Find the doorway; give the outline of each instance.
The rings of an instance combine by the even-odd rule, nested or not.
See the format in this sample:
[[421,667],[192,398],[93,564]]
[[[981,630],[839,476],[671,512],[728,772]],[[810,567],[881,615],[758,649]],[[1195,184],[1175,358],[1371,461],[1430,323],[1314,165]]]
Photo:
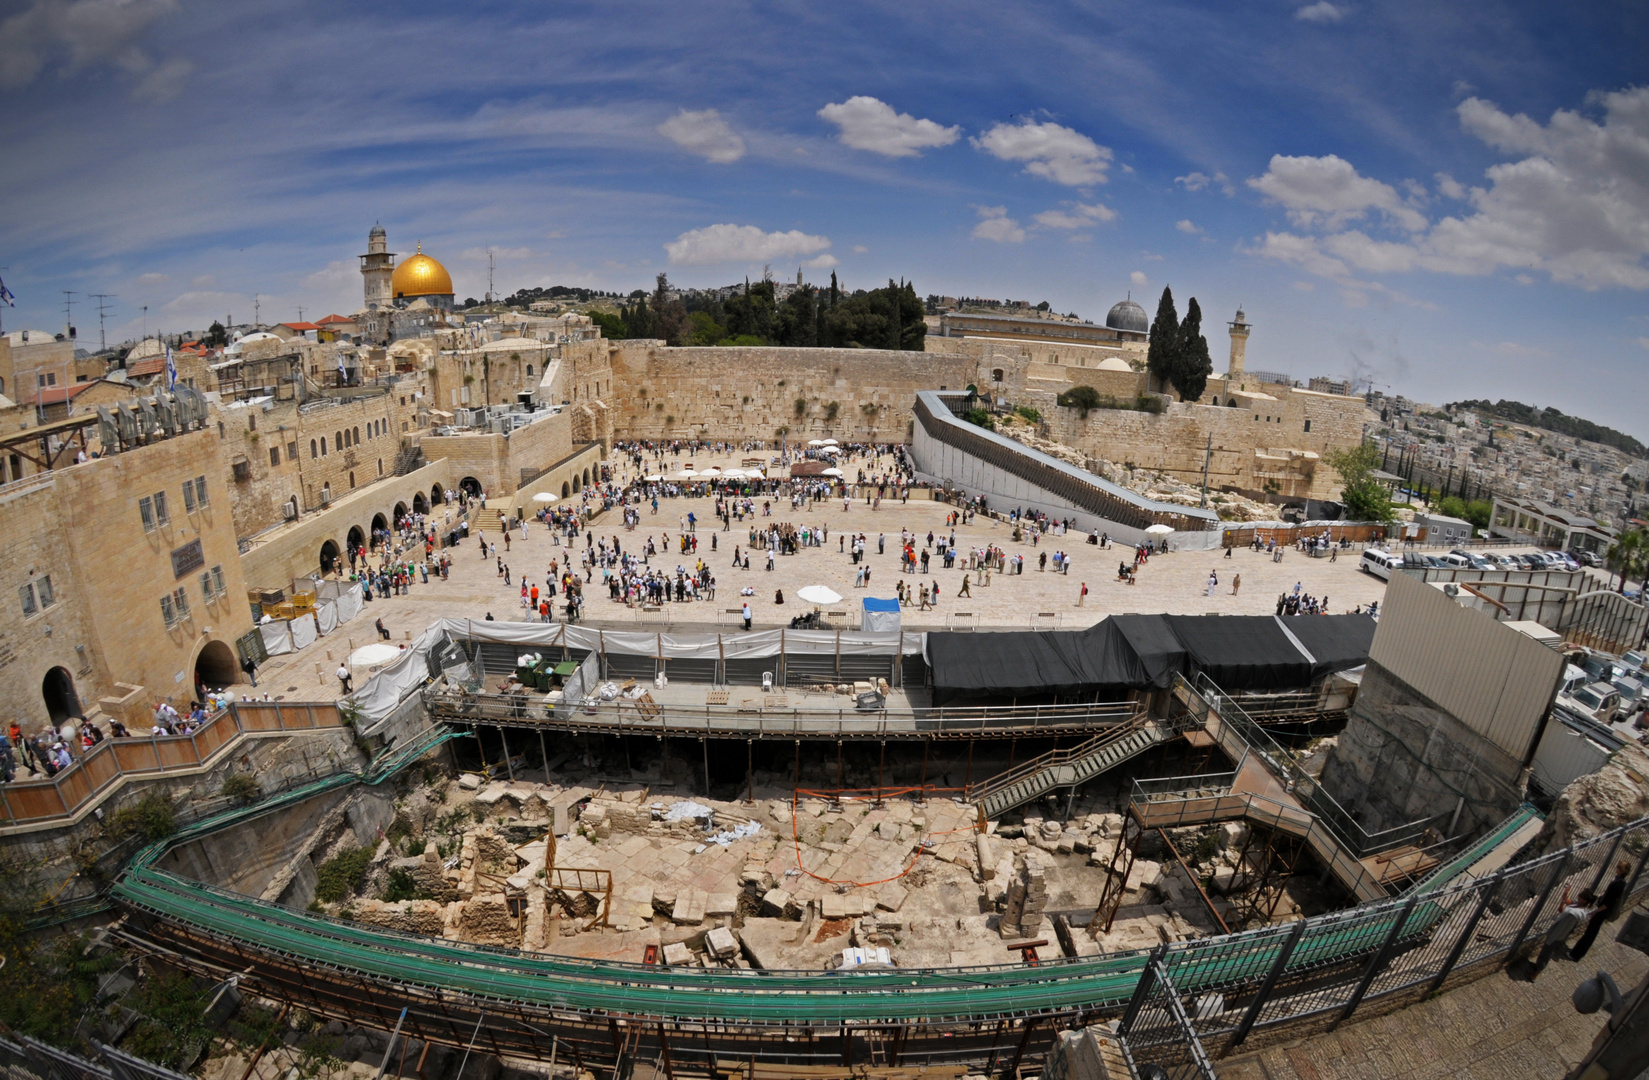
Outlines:
[[50,718],[54,727],[60,726],[66,719],[82,716],[82,707],[71,675],[66,668],[59,666],[49,670],[43,680],[42,695]]

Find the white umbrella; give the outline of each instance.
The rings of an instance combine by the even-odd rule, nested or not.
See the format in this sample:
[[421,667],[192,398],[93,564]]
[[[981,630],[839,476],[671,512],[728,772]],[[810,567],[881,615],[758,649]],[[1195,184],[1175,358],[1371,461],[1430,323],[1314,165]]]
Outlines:
[[663,480],[665,478],[660,474],[653,474],[649,475],[645,475],[643,479],[648,482],[658,482]]
[[821,475],[836,477],[840,477],[844,476],[843,470],[833,467],[822,470]]
[[825,440],[814,439],[808,441],[807,445],[814,447],[825,445]]
[[1145,529],[1146,533],[1154,535],[1166,535],[1175,531],[1172,527],[1165,524],[1157,523]]
[[833,438],[828,438],[821,441],[821,445],[830,446],[836,446],[838,441]]
[[805,602],[824,605],[834,604],[840,602],[842,597],[827,587],[820,585],[806,586],[798,591],[797,596]]
[[723,477],[731,479],[742,478],[746,475],[743,469],[736,468],[730,468],[722,473]]
[[547,492],[542,492],[534,495],[533,501],[540,503],[553,503],[559,501],[559,497]]
[[364,646],[354,651],[349,658],[349,665],[367,667],[381,665],[398,656],[401,650],[390,644],[380,642]]
[[821,448],[819,452],[823,454],[834,455],[838,454],[841,452],[839,447],[833,446],[827,446]]
[[715,466],[711,466],[701,471],[700,475],[709,476],[722,475],[722,470]]
[[698,474],[692,469],[684,469],[675,474],[675,478],[682,479],[690,479]]
[[764,474],[761,469],[753,468],[746,471],[745,474],[748,478],[763,478]]

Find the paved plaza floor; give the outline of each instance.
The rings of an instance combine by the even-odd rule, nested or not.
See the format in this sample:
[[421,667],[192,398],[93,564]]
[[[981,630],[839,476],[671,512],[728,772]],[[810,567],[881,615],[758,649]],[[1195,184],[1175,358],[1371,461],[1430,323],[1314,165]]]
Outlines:
[[[644,503],[639,526],[626,531],[619,510],[597,514],[587,531],[637,551],[650,537],[659,551],[648,565],[669,571],[704,560],[716,579],[716,599],[666,604],[654,612],[611,601],[596,569],[586,591],[585,625],[610,628],[737,632],[741,587],[751,587],[755,627],[780,627],[812,607],[795,599],[800,587],[823,584],[844,597],[829,625],[855,629],[863,597],[892,598],[901,578],[914,597],[922,583],[937,583],[941,594],[934,610],[906,607],[902,626],[913,631],[968,627],[1007,629],[1080,629],[1114,613],[1259,614],[1274,612],[1279,595],[1299,582],[1303,593],[1326,598],[1329,611],[1341,613],[1382,598],[1386,584],[1358,570],[1355,547],[1333,562],[1287,549],[1280,562],[1250,550],[1169,553],[1151,556],[1131,586],[1117,579],[1118,563],[1133,558],[1127,545],[1096,548],[1080,533],[1014,542],[1012,526],[981,516],[953,531],[960,552],[989,545],[1026,557],[1024,574],[970,574],[970,596],[959,596],[964,571],[942,569],[936,552],[929,575],[899,573],[899,530],[918,533],[920,553],[929,534],[950,536],[944,520],[955,509],[917,488],[906,502],[884,499],[877,510],[858,500],[845,511],[839,498],[791,509],[788,499],[771,497],[772,516],[757,515],[724,530],[714,518],[714,498],[660,498],[657,514]],[[415,585],[407,595],[372,601],[349,623],[298,653],[272,659],[259,673],[258,693],[290,698],[335,697],[339,688],[332,672],[351,650],[374,640],[373,620],[382,618],[397,643],[409,640],[438,617],[523,621],[519,592],[521,575],[542,588],[551,562],[580,554],[543,525],[532,523],[524,542],[516,531],[507,550],[496,531],[485,534],[511,571],[507,586],[492,557],[482,558],[474,534],[454,549],[450,579]],[[759,549],[747,570],[733,569],[733,548],[748,549],[749,529],[785,523],[829,530],[824,545],[777,557],[770,573]],[[845,538],[860,532],[868,537],[869,588],[855,588],[856,567],[845,550]],[[690,511],[698,518],[696,554],[678,553],[683,520]],[[737,467],[743,455],[700,457],[691,459],[697,469]],[[842,466],[849,476],[878,471],[870,461],[849,461]],[[1056,550],[1071,558],[1070,572],[1057,575],[1050,567]],[[1213,596],[1206,591],[1210,570],[1219,577]],[[667,458],[662,473],[671,476],[681,465]],[[1048,552],[1050,569],[1038,570],[1038,555]],[[878,536],[887,537],[883,553],[877,553]],[[785,603],[774,604],[775,591],[783,591]],[[1078,603],[1083,582],[1090,592]]]

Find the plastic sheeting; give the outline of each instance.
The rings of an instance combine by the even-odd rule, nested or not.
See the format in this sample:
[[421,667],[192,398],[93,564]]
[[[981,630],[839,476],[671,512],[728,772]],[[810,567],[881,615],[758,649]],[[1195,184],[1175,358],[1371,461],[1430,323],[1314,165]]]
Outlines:
[[867,597],[863,599],[863,610],[861,618],[861,629],[866,632],[879,633],[898,633],[901,628],[901,611],[898,599],[882,599]]
[[318,637],[317,626],[314,618],[307,614],[301,617],[291,620],[289,624],[292,643],[294,650],[300,650],[313,643]]
[[266,655],[273,656],[289,654],[294,650],[288,622],[284,620],[276,620],[259,625],[259,631],[264,644]]
[[322,635],[330,634],[340,625],[335,601],[326,601],[317,606],[314,613],[318,631]]
[[1281,619],[1284,628],[1294,636],[1312,658],[1314,679],[1363,664],[1367,660],[1377,624],[1373,616],[1348,614],[1327,616],[1304,616]]
[[1312,661],[1283,630],[1276,618],[1269,616],[1165,616],[1174,634],[1184,646],[1192,664],[1225,690],[1279,689],[1306,686],[1312,681]]
[[350,588],[342,592],[334,602],[337,613],[337,621],[339,625],[346,623],[361,611],[362,605],[361,594],[359,588]]

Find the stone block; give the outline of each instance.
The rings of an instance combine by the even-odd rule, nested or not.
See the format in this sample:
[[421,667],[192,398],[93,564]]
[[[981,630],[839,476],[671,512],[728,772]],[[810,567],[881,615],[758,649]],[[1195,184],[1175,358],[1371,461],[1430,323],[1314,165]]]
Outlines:
[[689,966],[692,962],[692,953],[685,944],[677,942],[665,946],[663,950],[664,959],[666,964],[673,967]]
[[776,918],[784,917],[799,909],[795,899],[791,894],[781,889],[775,888],[768,891],[762,898],[762,915]]
[[681,891],[671,914],[671,921],[682,926],[697,926],[703,923],[709,898],[704,891],[690,888]]
[[840,920],[849,917],[847,897],[842,894],[832,892],[826,894],[821,900],[821,913],[823,918],[827,920]]
[[718,927],[709,931],[705,937],[706,950],[718,959],[730,959],[739,952],[739,942],[730,929]]
[[877,891],[876,907],[894,913],[899,912],[909,895],[909,890],[895,882],[888,882],[879,887]]
[[706,916],[711,918],[730,917],[737,913],[738,898],[736,893],[709,894],[705,909]]
[[975,836],[975,844],[981,881],[989,881],[995,878],[997,873],[997,863],[996,844],[990,836],[983,834]]
[[458,778],[458,783],[461,789],[468,791],[476,791],[480,789],[482,782],[480,775],[469,773],[465,773]]

